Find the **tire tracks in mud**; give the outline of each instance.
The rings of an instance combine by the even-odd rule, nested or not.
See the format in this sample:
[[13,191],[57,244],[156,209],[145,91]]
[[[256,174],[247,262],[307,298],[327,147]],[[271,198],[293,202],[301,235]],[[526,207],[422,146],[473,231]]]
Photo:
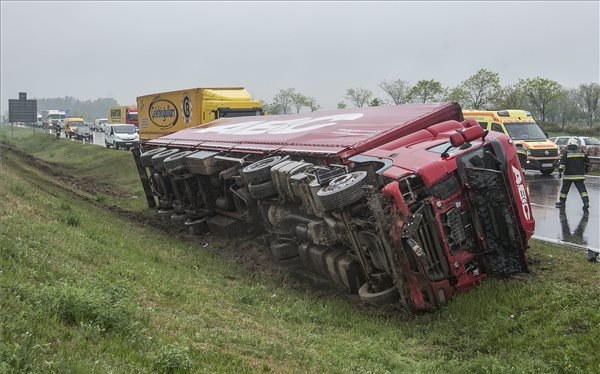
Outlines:
[[[251,235],[237,239],[222,239],[207,233],[197,236],[189,234],[184,230],[163,221],[155,214],[126,210],[121,207],[104,203],[93,197],[99,193],[113,197],[125,197],[124,193],[112,190],[110,186],[99,184],[91,178],[78,178],[63,171],[61,166],[37,158],[14,146],[0,142],[0,167],[9,167],[18,172],[20,176],[43,192],[56,197],[63,196],[66,188],[75,200],[94,206],[136,224],[197,245],[199,250],[205,250],[211,254],[228,261],[233,261],[251,275],[255,273],[266,273],[283,287],[310,293],[318,297],[339,299],[347,301],[368,314],[398,317],[409,313],[394,306],[375,306],[362,303],[357,295],[351,295],[342,287],[316,274],[304,267],[298,257],[287,260],[277,260],[271,256],[269,248],[269,239],[267,235]],[[28,168],[35,169],[39,175],[32,174]],[[9,151],[18,161],[6,156]],[[227,276],[236,279],[236,275]]]

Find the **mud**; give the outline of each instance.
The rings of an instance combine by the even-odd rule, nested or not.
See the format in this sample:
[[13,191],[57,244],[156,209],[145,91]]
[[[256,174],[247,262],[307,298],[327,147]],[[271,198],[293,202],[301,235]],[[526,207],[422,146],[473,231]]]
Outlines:
[[[129,197],[127,193],[118,190],[113,186],[98,181],[91,178],[78,178],[70,174],[60,165],[40,160],[15,147],[0,142],[0,163],[20,171],[23,177],[43,191],[56,196],[55,190],[68,188],[73,198],[102,209],[136,224],[154,229],[166,235],[197,244],[199,250],[205,250],[213,255],[236,263],[250,276],[263,273],[267,274],[282,286],[301,292],[306,292],[321,298],[331,298],[346,301],[365,314],[398,318],[406,318],[414,314],[395,305],[372,305],[361,302],[357,295],[350,295],[346,289],[306,269],[297,257],[289,260],[277,260],[271,256],[269,248],[269,236],[265,234],[252,234],[233,240],[220,238],[207,232],[201,235],[191,235],[185,230],[164,222],[153,212],[138,212],[127,210],[121,207],[104,203],[93,198],[97,193],[112,197]],[[28,168],[36,169],[46,178],[42,178],[28,172]],[[6,157],[7,152],[17,157],[20,162],[14,162]]]

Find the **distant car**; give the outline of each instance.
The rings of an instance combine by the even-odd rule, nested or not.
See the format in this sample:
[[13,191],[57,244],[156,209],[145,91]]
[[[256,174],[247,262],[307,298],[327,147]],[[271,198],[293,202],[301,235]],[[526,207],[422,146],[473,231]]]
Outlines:
[[76,129],[75,134],[75,138],[81,140],[92,140],[93,136],[91,130],[89,126],[81,126]]
[[92,127],[92,131],[104,131],[106,123],[107,124],[108,124],[108,120],[105,118],[95,119],[93,126]]
[[558,145],[561,152],[566,148],[567,143],[570,138],[574,138],[578,141],[579,145],[578,147],[586,152],[586,154],[593,156],[600,156],[600,140],[596,138],[592,137],[580,136],[558,136],[549,138],[552,141]]

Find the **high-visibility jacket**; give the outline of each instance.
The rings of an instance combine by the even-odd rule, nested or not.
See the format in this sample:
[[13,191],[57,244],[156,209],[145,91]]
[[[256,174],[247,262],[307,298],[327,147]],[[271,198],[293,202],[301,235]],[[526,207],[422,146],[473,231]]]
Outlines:
[[559,168],[559,172],[564,174],[564,179],[577,180],[585,180],[585,174],[589,171],[590,163],[588,156],[582,151],[578,149],[567,149],[563,154],[560,161]]

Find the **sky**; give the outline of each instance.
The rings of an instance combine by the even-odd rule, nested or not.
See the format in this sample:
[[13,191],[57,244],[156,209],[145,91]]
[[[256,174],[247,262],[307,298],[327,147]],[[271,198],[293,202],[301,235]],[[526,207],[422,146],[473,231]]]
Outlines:
[[366,88],[382,99],[389,99],[377,85],[383,80],[401,79],[413,84],[420,80],[436,79],[445,87],[455,87],[482,68],[498,73],[501,86],[515,84],[520,79],[540,77],[554,80],[567,88],[600,81],[600,1],[503,1],[343,2],[307,1],[303,2],[247,1],[236,2],[150,1],[65,1],[0,1],[0,32],[1,114],[8,110],[8,99],[17,99],[19,92],[27,92],[28,99],[72,96],[80,100],[114,98],[122,105],[135,104],[136,97],[160,92],[199,87],[245,87],[255,99],[271,102],[279,90],[290,88],[315,99],[322,109],[335,109],[350,88]]

